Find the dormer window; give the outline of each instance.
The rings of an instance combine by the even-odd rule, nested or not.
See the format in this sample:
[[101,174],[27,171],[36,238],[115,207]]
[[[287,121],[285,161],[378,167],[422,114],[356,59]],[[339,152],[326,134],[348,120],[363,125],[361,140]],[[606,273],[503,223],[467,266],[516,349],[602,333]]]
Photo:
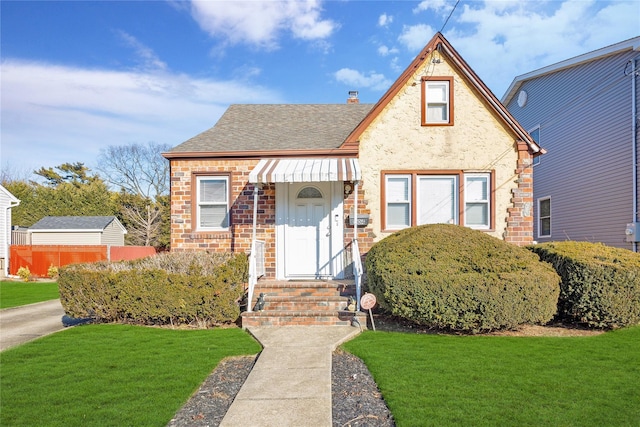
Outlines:
[[453,125],[453,77],[422,77],[422,126],[448,126]]

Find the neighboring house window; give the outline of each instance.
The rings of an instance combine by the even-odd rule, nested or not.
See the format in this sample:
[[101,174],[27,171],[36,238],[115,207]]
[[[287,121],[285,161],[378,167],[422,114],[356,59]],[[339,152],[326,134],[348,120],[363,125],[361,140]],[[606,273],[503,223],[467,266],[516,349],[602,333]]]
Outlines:
[[551,237],[551,201],[550,197],[538,199],[538,237]]
[[453,79],[450,77],[422,77],[422,126],[453,125]]
[[[530,131],[529,132],[530,135],[535,142],[539,145],[540,145],[540,126],[537,126],[537,127]],[[533,159],[533,166],[540,164],[540,156],[535,156]]]
[[223,230],[228,228],[229,224],[229,176],[199,176],[196,178],[197,192],[197,230]]
[[384,196],[383,209],[384,230],[397,230],[412,226],[437,223],[462,224],[471,228],[480,229],[492,229],[492,205],[491,201],[492,187],[491,173],[465,173],[461,171],[453,171],[449,173],[432,173],[428,171],[420,171],[404,173],[383,173]]

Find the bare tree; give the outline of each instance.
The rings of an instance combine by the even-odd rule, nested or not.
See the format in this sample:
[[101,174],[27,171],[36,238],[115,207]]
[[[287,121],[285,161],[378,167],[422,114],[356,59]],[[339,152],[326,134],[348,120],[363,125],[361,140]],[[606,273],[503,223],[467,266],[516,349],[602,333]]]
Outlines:
[[138,209],[132,206],[123,206],[121,212],[130,226],[130,231],[128,237],[129,241],[135,245],[150,246],[157,242],[161,231],[161,210],[157,207],[152,207],[149,203],[142,209]]
[[26,167],[21,166],[20,164],[8,162],[5,161],[0,168],[0,183],[4,186],[11,182],[18,181],[28,182],[32,174],[32,170]]
[[154,200],[157,196],[169,194],[169,162],[161,156],[161,152],[170,150],[170,145],[150,142],[146,145],[135,144],[120,146],[109,146],[101,151],[98,161],[98,169],[102,174],[105,181],[131,194],[136,194]]
[[[169,228],[162,225],[168,219],[165,211],[169,209],[167,204],[159,201],[169,194],[169,162],[160,155],[164,151],[168,151],[171,147],[167,145],[150,142],[146,145],[136,144],[121,146],[110,146],[102,150],[98,159],[98,169],[106,181],[120,190],[121,197],[120,216],[129,232],[129,241],[134,244],[142,245],[165,246],[169,240],[168,236],[162,235],[168,233]],[[123,194],[133,195],[136,200],[130,199],[128,203],[124,203]]]

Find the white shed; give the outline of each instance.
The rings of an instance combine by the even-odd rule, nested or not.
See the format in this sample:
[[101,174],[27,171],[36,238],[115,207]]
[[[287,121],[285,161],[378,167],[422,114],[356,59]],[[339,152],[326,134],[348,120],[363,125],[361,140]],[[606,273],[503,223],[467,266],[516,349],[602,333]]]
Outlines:
[[0,275],[5,278],[8,274],[8,269],[10,253],[9,246],[11,239],[11,208],[19,205],[20,201],[1,185],[0,186],[0,225],[1,229],[0,236]]
[[62,216],[60,217],[48,216],[43,218],[29,228],[29,232],[32,245],[101,245],[124,246],[124,235],[128,232],[115,216]]

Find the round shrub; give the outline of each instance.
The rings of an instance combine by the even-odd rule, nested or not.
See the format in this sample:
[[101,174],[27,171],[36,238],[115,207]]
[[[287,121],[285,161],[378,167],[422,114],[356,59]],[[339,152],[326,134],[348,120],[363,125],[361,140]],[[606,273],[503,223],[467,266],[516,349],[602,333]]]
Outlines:
[[625,249],[610,247],[600,243],[567,241],[538,244],[529,249],[538,254],[542,260],[549,262],[556,270],[562,279],[559,301],[559,314],[562,320],[579,323],[598,328],[615,328],[640,324],[640,254]]
[[401,230],[375,244],[369,252],[366,259],[367,279],[369,288],[377,297],[382,307],[393,314],[426,326],[474,333],[502,329],[510,329],[522,324],[544,324],[553,318],[557,308],[560,278],[549,264],[543,263],[527,249],[510,244],[479,231],[455,225],[433,224]]

